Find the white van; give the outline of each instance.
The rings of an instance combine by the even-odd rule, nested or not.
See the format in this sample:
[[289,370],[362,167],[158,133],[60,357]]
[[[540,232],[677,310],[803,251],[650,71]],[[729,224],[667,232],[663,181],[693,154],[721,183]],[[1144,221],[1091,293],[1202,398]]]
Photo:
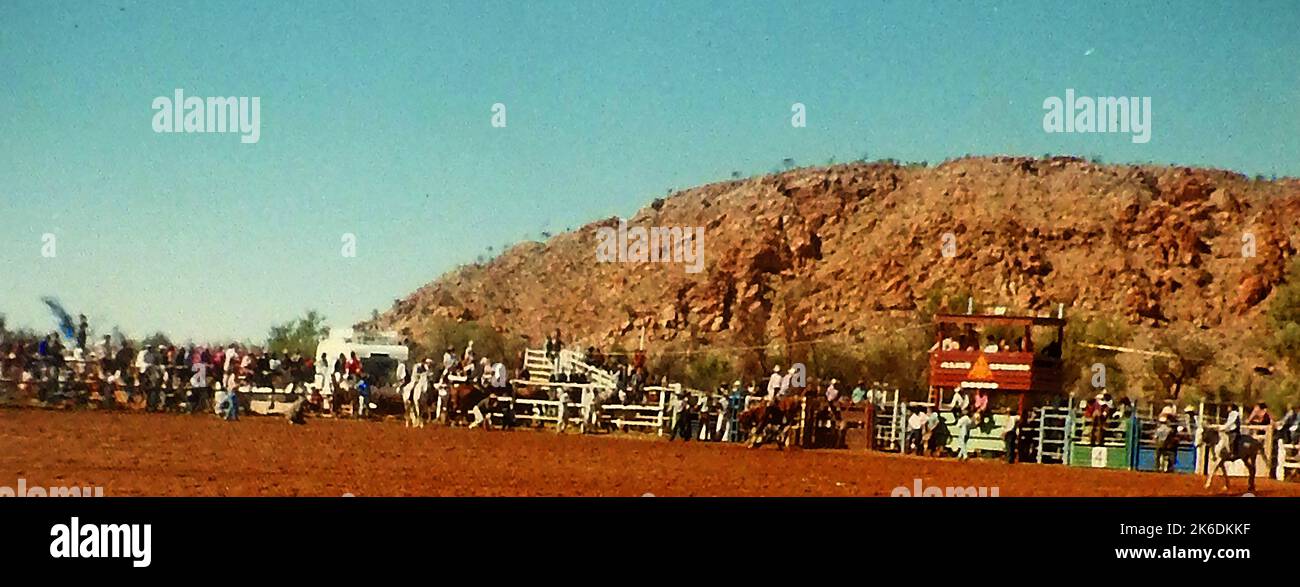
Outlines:
[[350,328],[344,329],[330,329],[326,339],[320,341],[314,355],[315,360],[319,362],[322,354],[326,356],[332,371],[341,354],[346,360],[355,352],[362,364],[362,369],[377,390],[388,391],[384,388],[394,388],[399,383],[394,381],[397,363],[409,361],[409,349],[400,343],[396,333],[392,332],[357,332]]

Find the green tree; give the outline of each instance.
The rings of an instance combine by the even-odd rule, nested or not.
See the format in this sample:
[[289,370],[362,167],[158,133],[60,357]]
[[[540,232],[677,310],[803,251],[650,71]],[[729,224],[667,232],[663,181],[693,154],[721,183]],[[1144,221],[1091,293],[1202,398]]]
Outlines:
[[1273,299],[1266,313],[1274,330],[1273,349],[1276,355],[1294,371],[1300,369],[1300,259],[1291,265],[1284,283],[1276,289]]
[[426,333],[415,341],[412,350],[413,358],[420,360],[427,358],[439,359],[446,348],[451,347],[458,353],[462,353],[470,341],[474,342],[476,356],[486,357],[495,362],[499,360],[510,366],[517,366],[518,358],[525,348],[524,340],[513,337],[507,337],[489,326],[476,321],[460,321],[444,317],[439,317],[433,321]]
[[[1070,321],[1066,326],[1063,347],[1063,385],[1065,390],[1088,397],[1099,391],[1092,386],[1093,365],[1101,364],[1105,369],[1105,388],[1112,393],[1127,393],[1127,377],[1116,358],[1117,352],[1084,346],[1088,344],[1122,346],[1129,342],[1133,334],[1131,326],[1119,318],[1110,315]],[[1041,349],[1051,340],[1039,340],[1035,335],[1035,347]]]
[[703,351],[689,356],[686,367],[686,375],[685,382],[688,387],[705,391],[714,391],[721,385],[729,385],[736,377],[732,362],[728,358],[710,351]]
[[266,343],[267,350],[274,353],[292,354],[296,353],[309,357],[313,355],[319,341],[326,337],[329,329],[325,326],[325,317],[314,310],[309,310],[303,317],[273,326],[270,330]]
[[1174,355],[1173,357],[1159,356],[1152,357],[1150,364],[1152,372],[1162,385],[1164,391],[1168,392],[1171,399],[1178,400],[1185,385],[1198,379],[1208,366],[1213,364],[1215,353],[1211,347],[1189,337],[1164,334],[1158,340],[1157,349]]
[[927,387],[926,381],[928,376],[928,354],[923,329],[912,329],[907,331],[869,340],[862,345],[861,378],[869,385],[879,382],[890,388],[898,388],[907,398],[916,399],[923,398]]
[[159,332],[155,332],[142,340],[141,345],[149,346],[150,344],[156,348],[170,346],[173,344],[170,338],[165,333]]

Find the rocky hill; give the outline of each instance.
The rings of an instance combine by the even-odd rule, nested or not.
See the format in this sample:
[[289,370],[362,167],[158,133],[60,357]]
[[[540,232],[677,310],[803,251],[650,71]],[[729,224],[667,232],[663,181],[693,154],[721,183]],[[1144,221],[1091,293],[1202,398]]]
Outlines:
[[560,327],[566,339],[606,347],[636,348],[643,336],[650,353],[709,348],[731,353],[746,366],[764,359],[752,347],[780,347],[783,342],[817,340],[857,346],[915,326],[939,305],[965,307],[968,294],[984,310],[1003,305],[1011,313],[1055,313],[1061,303],[1067,316],[1078,320],[1109,319],[1127,326],[1122,344],[1149,346],[1162,336],[1188,337],[1216,348],[1224,371],[1272,363],[1259,341],[1267,325],[1262,313],[1300,244],[1300,179],[1256,180],[1228,171],[1171,167],[1096,164],[1077,158],[980,157],[952,160],[937,166],[860,163],[814,168],[701,186],[655,201],[626,220],[630,226],[704,227],[704,270],[692,275],[679,263],[597,263],[598,228],[617,226],[617,218],[602,219],[544,242],[521,242],[485,264],[462,267],[417,290],[378,318],[378,325],[403,331],[418,342],[439,319],[474,321],[537,345],[547,331]]

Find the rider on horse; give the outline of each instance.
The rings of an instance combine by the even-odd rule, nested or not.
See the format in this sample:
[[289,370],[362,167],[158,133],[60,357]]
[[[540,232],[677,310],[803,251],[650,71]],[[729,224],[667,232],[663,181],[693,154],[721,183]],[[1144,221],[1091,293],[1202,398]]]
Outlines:
[[1238,453],[1240,446],[1239,444],[1241,436],[1241,414],[1238,405],[1234,403],[1229,405],[1229,411],[1227,416],[1223,425],[1223,430],[1228,436],[1230,442],[1230,446],[1234,455]]

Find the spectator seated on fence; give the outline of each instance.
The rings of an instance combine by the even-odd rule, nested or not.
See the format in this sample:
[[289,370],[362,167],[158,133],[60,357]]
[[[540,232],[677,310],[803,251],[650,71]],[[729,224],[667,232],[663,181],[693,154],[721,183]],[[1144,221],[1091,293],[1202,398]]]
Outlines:
[[1104,445],[1104,439],[1106,423],[1110,415],[1111,409],[1109,394],[1100,393],[1089,403],[1084,415],[1086,421],[1091,421],[1090,439],[1090,443],[1095,446]]
[[1119,400],[1114,416],[1119,419],[1125,419],[1131,415],[1133,410],[1132,401],[1126,397]]
[[862,403],[866,398],[867,392],[863,381],[859,381],[855,386],[851,393],[851,402],[856,405]]
[[949,405],[949,409],[957,409],[963,412],[967,411],[970,405],[970,398],[961,387],[954,388],[954,392]]
[[1283,440],[1287,444],[1296,444],[1300,438],[1300,407],[1294,404],[1289,404],[1284,418],[1279,427],[1279,432]]
[[986,392],[982,389],[977,391],[974,400],[974,411],[976,419],[981,419],[986,416],[989,409],[989,398]]
[[1265,402],[1259,402],[1252,410],[1246,421],[1247,425],[1270,425],[1272,422],[1272,417]]
[[1189,405],[1184,408],[1183,417],[1180,423],[1180,432],[1188,434],[1192,434],[1195,432],[1197,425],[1197,410],[1193,405]]
[[840,397],[840,393],[837,387],[838,380],[832,377],[825,391],[826,400],[833,406],[837,403]]

